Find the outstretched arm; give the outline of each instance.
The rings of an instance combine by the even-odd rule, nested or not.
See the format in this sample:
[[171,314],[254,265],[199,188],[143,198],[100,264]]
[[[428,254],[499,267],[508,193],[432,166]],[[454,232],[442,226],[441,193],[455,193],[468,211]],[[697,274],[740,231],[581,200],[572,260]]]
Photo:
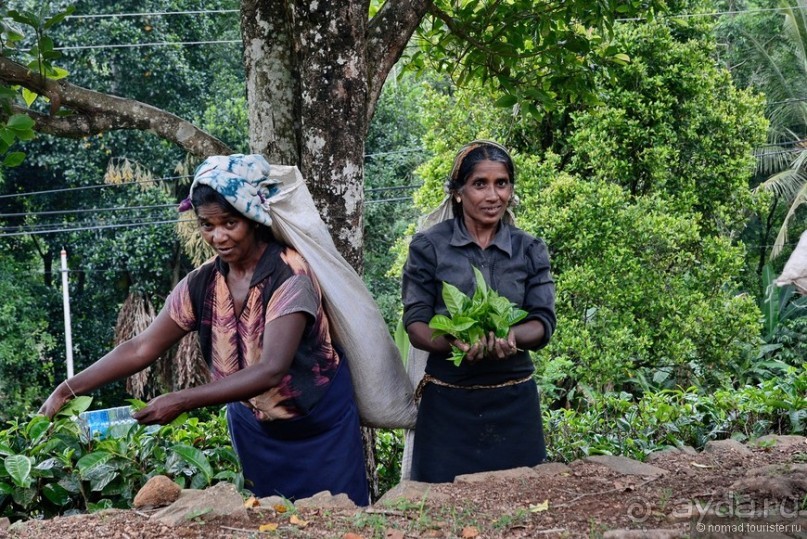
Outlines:
[[117,380],[133,375],[151,364],[187,333],[175,323],[164,309],[148,327],[144,332],[121,344],[97,361],[67,381],[60,383],[38,411],[51,419],[65,403],[75,395],[84,394]]
[[264,333],[264,345],[260,361],[233,374],[203,385],[166,394],[152,400],[147,407],[132,415],[140,424],[166,424],[185,411],[201,407],[247,400],[260,394],[279,384],[289,369],[302,338],[306,325],[308,315],[303,312],[295,312],[275,319],[267,324]]

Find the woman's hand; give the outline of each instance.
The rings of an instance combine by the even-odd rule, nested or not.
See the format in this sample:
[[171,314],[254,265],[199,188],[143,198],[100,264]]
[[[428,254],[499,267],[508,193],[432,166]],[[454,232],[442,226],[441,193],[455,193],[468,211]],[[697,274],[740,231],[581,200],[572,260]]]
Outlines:
[[50,419],[52,419],[65,404],[70,400],[73,395],[65,385],[64,381],[54,390],[40,408],[38,413],[43,415]]
[[490,332],[487,338],[482,338],[471,346],[460,341],[455,341],[454,346],[466,352],[466,359],[471,363],[475,363],[483,359],[498,360],[503,360],[508,358],[515,354],[518,350],[515,341],[515,334],[512,328],[506,338],[500,338],[496,337],[494,332]]
[[187,410],[184,397],[178,392],[174,392],[159,396],[151,400],[146,407],[131,415],[140,425],[149,425],[158,424],[163,425],[169,423],[181,414]]

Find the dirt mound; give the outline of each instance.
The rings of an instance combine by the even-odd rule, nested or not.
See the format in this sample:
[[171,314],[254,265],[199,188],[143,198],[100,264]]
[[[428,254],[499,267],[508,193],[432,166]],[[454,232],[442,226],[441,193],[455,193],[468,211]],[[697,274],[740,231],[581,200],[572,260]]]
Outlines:
[[[650,464],[664,472],[652,474],[646,468],[618,471],[604,460],[577,461],[567,466],[553,465],[537,472],[533,469],[444,484],[430,485],[418,491],[419,485],[402,485],[401,497],[387,497],[369,508],[352,510],[316,508],[299,508],[280,512],[277,507],[255,507],[248,510],[245,517],[205,519],[203,513],[183,526],[169,527],[149,519],[149,513],[132,510],[119,510],[17,524],[4,533],[12,538],[119,539],[256,537],[260,536],[359,539],[447,538],[636,537],[637,533],[626,530],[656,530],[642,533],[643,537],[686,537],[704,533],[703,537],[749,536],[748,530],[774,529],[784,537],[807,537],[807,493],[803,475],[807,459],[807,438],[794,443],[749,448],[741,452],[725,446],[698,453],[675,451],[653,455]],[[693,526],[723,526],[724,535],[710,532]]]

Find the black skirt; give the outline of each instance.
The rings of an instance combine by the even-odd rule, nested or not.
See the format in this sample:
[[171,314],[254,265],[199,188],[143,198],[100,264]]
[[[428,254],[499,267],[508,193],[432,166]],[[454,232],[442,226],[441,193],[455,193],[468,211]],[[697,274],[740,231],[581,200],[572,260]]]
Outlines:
[[411,479],[424,482],[452,482],[457,475],[538,465],[546,459],[546,452],[543,436],[539,398],[536,385],[532,380],[500,388],[468,389],[446,387],[430,383],[425,386],[419,408],[413,448]]

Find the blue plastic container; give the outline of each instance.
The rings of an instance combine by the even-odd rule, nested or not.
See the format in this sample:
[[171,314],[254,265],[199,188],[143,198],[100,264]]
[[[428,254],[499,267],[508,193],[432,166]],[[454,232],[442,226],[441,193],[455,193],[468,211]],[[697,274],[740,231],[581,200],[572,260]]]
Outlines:
[[102,439],[110,437],[119,437],[124,436],[132,425],[136,423],[132,416],[132,409],[129,405],[85,412],[79,414],[79,422],[84,429],[89,439],[97,436]]

